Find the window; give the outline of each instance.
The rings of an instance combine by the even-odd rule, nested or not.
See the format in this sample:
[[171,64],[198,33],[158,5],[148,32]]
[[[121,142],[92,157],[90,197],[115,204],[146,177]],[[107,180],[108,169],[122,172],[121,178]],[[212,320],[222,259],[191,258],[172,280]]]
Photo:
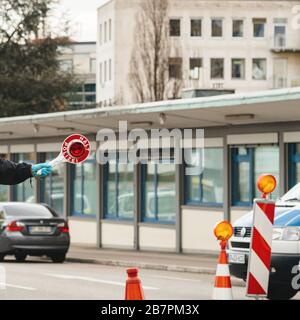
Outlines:
[[255,58],[252,62],[252,76],[254,80],[266,80],[267,74],[267,70],[266,63],[267,65],[266,59]]
[[[210,206],[214,205],[217,206],[222,205],[223,201],[223,152],[222,148],[205,148],[204,153],[204,171],[199,175],[185,175],[185,204],[205,205]],[[190,151],[190,157],[199,157],[199,153],[195,150]],[[186,165],[186,167],[193,167],[190,165]],[[193,163],[190,160],[189,163]]]
[[244,33],[244,21],[240,19],[235,19],[234,21],[233,19],[232,32],[232,37],[243,37]]
[[296,185],[296,184],[300,182],[300,143],[291,143],[293,144],[288,144],[288,185],[289,189]]
[[286,25],[275,25],[274,28],[274,44],[275,48],[284,48],[286,45]]
[[[4,185],[0,185],[0,202],[5,202],[9,200],[9,187]],[[0,154],[0,157],[3,159],[7,159],[7,155],[5,154]]]
[[73,70],[73,60],[71,59],[63,59],[65,60],[61,60],[60,59],[59,64],[61,71],[66,72],[67,72],[71,73]]
[[[13,186],[13,200],[16,201],[26,202],[30,202],[32,203],[36,201],[34,192],[35,188],[35,179],[32,179],[32,186],[29,179],[24,182],[20,184]],[[33,164],[36,162],[35,159],[35,153],[21,153],[19,154],[13,154],[12,156],[12,160],[17,163],[24,163],[22,162]]]
[[9,188],[8,186],[0,185],[0,200],[1,202],[5,202],[8,201],[8,194]]
[[103,65],[101,62],[99,65],[99,70],[100,84],[104,83],[103,82]]
[[108,42],[107,41],[107,22],[105,22],[104,25],[104,43]]
[[275,199],[279,196],[279,150],[278,146],[264,146],[252,147],[243,146],[232,148],[232,205],[248,206],[252,205],[252,202],[255,197],[260,197],[261,195],[259,191],[256,187],[257,178],[262,174],[266,172],[274,175],[278,181],[277,187],[272,194],[272,198]]
[[253,19],[253,36],[257,38],[264,37],[265,35],[265,29],[266,19],[262,19],[264,18],[260,19]]
[[223,35],[223,20],[221,19],[212,19],[211,22],[211,36],[214,37],[222,37]]
[[182,79],[182,58],[169,58],[169,79]]
[[202,59],[200,58],[190,58],[190,79],[197,80],[200,78],[200,70],[202,66]]
[[146,165],[142,165],[142,220],[144,221],[168,223],[175,223],[176,207],[175,182],[175,164],[169,163],[163,164],[165,163],[151,164],[150,163]]
[[109,41],[113,40],[112,39],[112,21],[113,20],[109,19]]
[[103,31],[102,28],[102,24],[100,24],[99,31],[99,40],[100,46],[102,44],[103,40],[101,39],[103,39],[102,35]]
[[111,59],[109,59],[109,81],[113,80],[112,79],[112,66]]
[[97,202],[98,194],[97,196],[96,173],[96,168],[95,153],[92,153],[88,159],[83,164],[75,165],[70,166],[71,172],[71,215],[76,216],[90,216],[92,217],[96,215],[97,209]]
[[107,63],[105,60],[104,65],[104,82],[108,81],[107,80]]
[[[57,166],[53,168],[52,174],[45,178],[40,180],[40,192],[41,202],[48,204],[51,207],[59,214],[63,214],[64,208],[64,174],[63,176],[64,170],[64,166],[60,165],[62,166]],[[57,154],[52,152],[44,153],[39,155],[40,161],[43,162],[48,162],[54,159]]]
[[96,73],[96,59],[94,58],[90,58],[90,73]]
[[133,219],[134,215],[134,205],[135,201],[134,196],[134,165],[131,163],[125,164],[121,164],[116,161],[111,161],[105,165],[104,172],[104,214],[105,218],[122,219]]
[[201,37],[202,35],[202,20],[200,19],[192,19],[191,22],[191,37]]
[[84,91],[87,92],[95,92],[96,90],[96,84],[94,83],[88,83],[84,84]]
[[224,59],[222,58],[212,58],[211,61],[211,79],[224,79]]
[[89,93],[89,95],[85,95],[85,102],[91,103],[95,103],[96,101],[96,95],[94,94],[90,95]]
[[181,33],[181,20],[179,19],[171,19],[169,20],[170,36],[173,37],[180,37]]
[[232,79],[245,79],[245,59],[232,59]]

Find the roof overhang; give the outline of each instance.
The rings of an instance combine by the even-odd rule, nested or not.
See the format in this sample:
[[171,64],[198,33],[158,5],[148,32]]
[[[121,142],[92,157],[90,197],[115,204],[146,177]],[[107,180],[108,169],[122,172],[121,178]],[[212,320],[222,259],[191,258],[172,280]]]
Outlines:
[[[78,132],[85,134],[94,134],[102,128],[118,129],[120,120],[128,121],[128,129],[139,127],[146,129],[157,128],[204,128],[218,126],[239,125],[296,121],[300,121],[300,87],[296,88],[263,91],[240,94],[230,94],[219,96],[201,98],[185,99],[114,107],[106,107],[73,111],[4,118],[0,119],[0,140],[17,139],[40,138],[60,136]],[[165,122],[163,126],[160,122],[160,116],[163,112]]]

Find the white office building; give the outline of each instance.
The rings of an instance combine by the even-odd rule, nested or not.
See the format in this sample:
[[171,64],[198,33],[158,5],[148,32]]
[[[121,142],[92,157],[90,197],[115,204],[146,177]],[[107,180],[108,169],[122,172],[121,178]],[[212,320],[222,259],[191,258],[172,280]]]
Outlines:
[[[250,1],[234,0],[224,1],[202,0],[170,0],[168,12],[168,31],[170,47],[169,68],[169,78],[182,78],[181,89],[196,89],[205,90],[209,89],[228,90],[237,93],[278,88],[295,87],[300,85],[300,42],[297,9],[300,1],[276,1],[268,0]],[[97,34],[97,102],[104,106],[135,103],[128,77],[130,70],[130,58],[136,43],[135,25],[141,2],[146,0],[108,0],[98,9]]]

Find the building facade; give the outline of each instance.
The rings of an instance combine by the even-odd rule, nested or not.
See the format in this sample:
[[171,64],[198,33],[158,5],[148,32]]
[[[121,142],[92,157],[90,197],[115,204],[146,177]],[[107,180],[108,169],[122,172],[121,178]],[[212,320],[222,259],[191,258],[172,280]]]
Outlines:
[[74,89],[67,97],[70,109],[78,109],[95,107],[96,103],[96,42],[73,42],[69,46],[61,48],[61,54],[59,58],[60,66],[62,70],[72,74],[76,77],[76,85]]
[[[235,93],[288,87],[296,87],[300,85],[300,39],[296,6],[300,4],[300,1],[284,1],[263,0],[251,1],[233,0],[225,1],[203,0],[188,0],[184,1],[170,0],[168,14],[168,31],[170,50],[168,75],[170,81],[174,78],[182,79],[181,88],[234,90]],[[98,8],[97,35],[97,103],[104,106],[135,103],[128,77],[131,53],[135,48],[135,24],[142,0],[123,1],[119,0],[110,0]]]
[[[33,188],[29,182],[12,187],[0,186],[0,201],[46,202],[69,220],[72,243],[109,248],[116,248],[196,253],[218,251],[218,243],[213,234],[213,226],[221,220],[227,219],[233,222],[251,209],[252,199],[259,195],[254,183],[261,173],[267,172],[276,175],[278,185],[272,197],[276,198],[300,181],[300,88],[299,88],[270,90],[253,93],[237,94],[205,98],[184,99],[138,105],[100,108],[21,117],[0,119],[0,153],[10,159],[32,163],[51,160],[59,153],[61,143],[67,135],[77,132],[87,135],[91,141],[92,149],[90,157],[84,164],[75,166],[67,164],[56,167],[52,175],[44,179],[33,179]],[[120,163],[119,156],[102,166],[96,160],[96,152],[100,142],[96,139],[98,130],[108,128],[117,131],[121,119],[128,122],[128,130],[135,129],[139,126],[149,131],[153,129],[193,129],[204,128],[204,170],[202,174],[186,175],[186,169],[190,167],[190,160],[177,165],[172,157],[167,162],[162,152],[157,162],[142,164]],[[188,157],[198,159],[195,150],[189,150]],[[108,148],[114,150],[116,144],[112,143]],[[120,150],[128,152],[126,145]],[[163,112],[164,124],[160,121]]]

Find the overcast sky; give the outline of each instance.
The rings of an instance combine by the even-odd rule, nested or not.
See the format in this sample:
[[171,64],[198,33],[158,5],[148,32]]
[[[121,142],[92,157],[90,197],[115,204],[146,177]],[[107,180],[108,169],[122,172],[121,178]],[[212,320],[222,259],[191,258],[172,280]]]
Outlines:
[[96,41],[96,10],[99,5],[105,0],[60,0],[59,9],[59,15],[66,13],[73,23],[73,35],[74,40],[81,41]]

